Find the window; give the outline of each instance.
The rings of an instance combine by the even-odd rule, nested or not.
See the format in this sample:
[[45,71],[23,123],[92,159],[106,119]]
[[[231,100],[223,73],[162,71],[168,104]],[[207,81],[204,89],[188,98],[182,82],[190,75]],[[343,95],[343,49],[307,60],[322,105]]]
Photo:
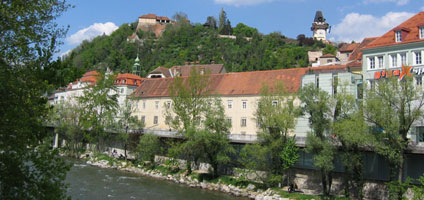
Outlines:
[[401,63],[403,67],[404,66],[407,65],[407,58],[406,53],[401,53],[403,54],[400,54],[401,59]]
[[399,31],[395,31],[395,41],[397,42],[401,42],[402,40],[401,33],[400,29]]
[[231,117],[227,117],[226,121],[227,119],[227,121],[230,125],[231,127],[232,125],[232,118]]
[[392,55],[390,56],[391,58],[391,67],[397,67],[397,55]]
[[244,100],[242,102],[242,107],[243,109],[247,109],[247,102],[248,101]]
[[138,101],[136,101],[136,110],[138,110]]
[[419,33],[420,39],[423,39],[424,37],[424,26],[420,26],[419,29]]
[[379,56],[378,59],[378,68],[382,69],[384,65],[384,63],[383,56]]
[[229,109],[233,108],[232,107],[232,100],[228,100],[227,103],[228,110]]
[[242,119],[241,117],[241,127],[246,127],[247,125],[247,118],[243,117]]
[[416,81],[416,85],[418,86],[422,86],[422,76],[417,76],[415,77]]
[[375,69],[375,58],[373,57],[371,57],[367,60],[369,60],[369,69]]
[[141,120],[144,125],[145,123],[145,116],[143,116],[145,115],[141,116]]
[[121,89],[120,93],[124,93],[124,88],[121,88]]
[[416,52],[414,53],[415,55],[415,64],[417,65],[422,64],[422,60],[421,51]]
[[155,101],[155,109],[158,109],[159,107],[159,101]]
[[246,132],[245,131],[241,131],[241,135],[246,135]]
[[142,105],[143,109],[146,109],[146,101],[143,101]]
[[278,100],[273,100],[272,102],[272,106],[277,106],[278,104]]
[[154,125],[158,124],[158,116],[154,116],[153,124],[156,124]]
[[417,142],[424,142],[424,126],[419,126],[421,127],[416,127],[417,138]]
[[168,110],[171,106],[171,101],[167,101],[166,103],[166,107]]

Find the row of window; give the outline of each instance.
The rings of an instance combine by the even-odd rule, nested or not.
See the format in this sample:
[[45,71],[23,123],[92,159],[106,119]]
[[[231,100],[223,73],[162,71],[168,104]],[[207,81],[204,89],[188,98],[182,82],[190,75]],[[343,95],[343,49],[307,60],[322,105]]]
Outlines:
[[[396,30],[395,33],[395,41],[397,42],[401,42],[405,39],[403,38],[402,37],[402,30]],[[424,39],[424,26],[420,26],[418,27],[419,31],[419,37],[420,39]]]
[[[391,68],[395,68],[403,66],[408,65],[408,55],[405,51],[405,53],[399,53],[387,55],[389,56],[389,61],[388,66]],[[368,69],[372,70],[373,69],[384,69],[385,64],[384,61],[385,60],[383,55],[378,55],[380,56],[372,56],[368,57]],[[421,49],[420,51],[416,51],[412,52],[413,60],[412,65],[419,65],[423,64],[422,60],[422,56],[423,52]]]
[[[247,119],[246,117],[242,117],[240,121],[240,126],[242,127],[246,127],[247,125]],[[160,122],[158,120],[158,116],[154,116],[153,119],[153,124],[156,125]],[[226,118],[228,123],[232,126],[232,119],[233,118],[230,117]],[[146,118],[143,114],[143,116],[141,116],[141,121],[144,123],[146,123]]]
[[[242,109],[247,109],[248,103],[248,101],[246,100],[242,100]],[[228,100],[227,103],[227,107],[228,109],[232,109],[233,107],[233,102],[232,100]],[[156,110],[160,108],[159,107],[160,101],[155,101],[154,104]],[[146,101],[142,101],[142,109],[146,109],[147,102]],[[171,104],[171,101],[167,101],[166,104],[167,108],[169,108]],[[136,104],[136,108],[138,109],[138,101]],[[273,100],[273,105],[277,103],[276,101],[274,102]]]

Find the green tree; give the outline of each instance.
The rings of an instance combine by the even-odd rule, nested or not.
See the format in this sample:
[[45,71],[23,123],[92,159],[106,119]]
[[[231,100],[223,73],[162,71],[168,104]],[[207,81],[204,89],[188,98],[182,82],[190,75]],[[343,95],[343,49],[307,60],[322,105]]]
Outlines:
[[[379,80],[377,86],[366,90],[366,96],[364,106],[364,112],[365,120],[377,129],[379,133],[375,133],[376,143],[374,144],[376,152],[382,155],[389,161],[391,169],[391,180],[396,180],[399,182],[405,181],[404,169],[404,165],[406,157],[406,152],[410,141],[407,136],[415,122],[421,119],[423,114],[424,98],[420,87],[414,87],[413,77],[405,76],[402,81],[395,77]],[[398,197],[401,198],[403,194],[399,194]]]
[[362,190],[365,183],[363,173],[363,155],[362,153],[364,148],[371,144],[372,140],[369,134],[369,126],[365,123],[361,104],[357,105],[355,96],[348,93],[346,87],[342,86],[340,91],[335,96],[337,114],[333,126],[333,132],[336,139],[340,143],[341,147],[340,149],[342,154],[343,162],[345,169],[344,178],[345,196],[350,198],[352,190],[354,197],[361,199],[363,198],[363,194]]
[[226,13],[222,7],[219,15],[219,24],[218,29],[219,31],[223,29],[227,21],[227,18]]
[[333,103],[328,93],[318,88],[313,84],[309,84],[301,88],[299,98],[302,103],[302,109],[307,118],[308,117],[311,130],[307,135],[306,142],[306,152],[314,154],[314,165],[320,169],[321,173],[321,179],[324,195],[329,195],[330,193],[332,182],[332,176],[331,171],[333,170],[334,166],[333,162],[336,151],[335,145],[333,143],[331,127],[334,114],[332,113]]
[[212,16],[208,16],[206,21],[205,24],[206,25],[213,29],[217,29],[217,23],[216,19]]
[[103,71],[97,75],[95,84],[86,86],[88,88],[84,90],[83,95],[77,98],[82,107],[82,115],[81,119],[84,128],[89,130],[85,136],[86,139],[90,142],[96,144],[97,151],[102,151],[106,146],[116,135],[109,132],[106,130],[113,128],[118,107],[117,98],[117,90],[115,84],[114,86],[116,76],[112,74],[106,75]]
[[159,137],[155,135],[150,133],[149,133],[142,135],[140,138],[139,144],[137,146],[136,155],[144,161],[149,161],[152,167],[156,166],[155,165],[154,159],[156,154],[160,153],[161,148],[160,147],[160,142]]
[[[69,6],[65,1],[51,0],[30,1],[12,0],[1,1],[0,8],[1,18],[0,25],[0,110],[0,199],[66,199],[66,187],[63,182],[69,168],[62,159],[58,157],[58,152],[51,149],[51,137],[42,124],[48,119],[47,113],[52,108],[46,105],[47,101],[45,94],[57,84],[59,70],[63,70],[56,62],[52,62],[53,55],[56,51],[56,47],[60,42],[60,38],[65,36],[66,30],[58,26],[55,21]],[[48,72],[58,72],[55,76],[48,76]]]
[[327,44],[323,50],[323,55],[327,54],[331,54],[335,56],[337,52],[337,47],[334,46],[330,44]]
[[[290,130],[294,128],[296,123],[296,118],[299,114],[299,110],[294,104],[295,96],[287,94],[283,85],[279,83],[275,83],[272,89],[266,85],[262,88],[261,95],[256,113],[256,117],[261,131],[259,134],[259,143],[252,145],[246,145],[242,151],[242,162],[245,167],[251,170],[261,170],[266,171],[269,173],[267,177],[265,177],[264,181],[272,186],[282,182],[282,178],[284,174],[288,175],[288,170],[298,160],[297,149],[294,139],[290,137]],[[264,153],[266,160],[261,160]],[[287,177],[288,181],[290,181],[288,176]]]
[[213,176],[218,178],[218,169],[220,164],[224,164],[230,162],[230,158],[229,155],[234,153],[234,150],[229,141],[227,135],[229,132],[231,125],[226,119],[223,105],[220,99],[216,98],[209,101],[206,110],[203,124],[203,128],[198,131],[196,138],[196,143],[201,144],[197,146],[203,147],[201,151],[203,153],[202,157],[212,166],[213,170]]
[[197,150],[200,148],[198,143],[195,142],[196,135],[201,123],[201,118],[207,109],[208,103],[209,90],[207,86],[209,82],[209,77],[207,74],[203,75],[196,71],[196,68],[192,68],[189,78],[176,77],[170,85],[170,95],[172,102],[171,106],[167,106],[166,115],[166,121],[169,126],[178,132],[186,141],[174,148],[178,148],[174,151],[182,154],[183,158],[187,160],[187,168],[189,173],[191,173],[191,164],[194,160],[195,164],[200,158],[202,154]]
[[124,155],[126,160],[127,158],[127,153],[128,147],[130,147],[130,151],[136,150],[131,148],[133,145],[130,144],[134,141],[130,141],[131,137],[130,138],[131,131],[135,134],[139,134],[144,131],[143,130],[144,126],[144,122],[140,120],[135,116],[133,116],[133,112],[134,113],[136,108],[135,103],[136,105],[135,99],[127,98],[126,98],[123,105],[120,110],[118,116],[119,116],[119,120],[117,121],[116,128],[119,135],[119,138],[123,141],[124,145]]
[[250,27],[242,23],[238,23],[236,27],[233,28],[233,34],[237,36],[244,37],[251,37],[256,33],[258,33],[258,30],[255,28]]
[[69,155],[79,158],[80,154],[84,151],[83,141],[84,137],[84,129],[81,120],[80,120],[82,112],[81,111],[82,107],[78,104],[74,104],[69,101],[65,101],[55,106],[51,113],[53,119],[51,120],[55,126],[55,130],[66,142],[66,146],[63,148],[68,151]]

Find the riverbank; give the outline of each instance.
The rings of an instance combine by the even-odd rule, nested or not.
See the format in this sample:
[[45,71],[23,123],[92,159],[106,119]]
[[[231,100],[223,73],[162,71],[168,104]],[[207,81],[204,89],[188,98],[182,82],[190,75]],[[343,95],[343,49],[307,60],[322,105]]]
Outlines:
[[211,180],[207,180],[204,178],[206,174],[194,172],[188,176],[184,170],[176,170],[163,165],[159,165],[153,169],[148,168],[140,165],[135,166],[135,165],[128,161],[120,160],[108,156],[103,154],[94,155],[90,153],[85,162],[89,165],[103,168],[120,170],[144,176],[186,185],[193,188],[199,188],[207,190],[223,192],[237,197],[241,197],[258,200],[274,200],[305,199],[321,199],[320,196],[305,195],[297,193],[290,193],[286,192],[280,188],[274,188],[262,189],[258,187],[258,184],[250,183],[239,184],[238,180],[234,177],[226,176]]

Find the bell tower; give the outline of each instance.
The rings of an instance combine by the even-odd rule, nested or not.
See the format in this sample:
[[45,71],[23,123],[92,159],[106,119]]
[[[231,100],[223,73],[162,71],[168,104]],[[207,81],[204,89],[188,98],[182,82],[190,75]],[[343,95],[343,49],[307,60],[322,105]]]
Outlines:
[[329,24],[325,22],[326,20],[323,16],[322,12],[320,11],[316,11],[316,15],[315,16],[314,21],[312,24],[311,31],[313,31],[313,38],[317,40],[319,40],[326,41],[326,37],[327,29],[329,28]]

